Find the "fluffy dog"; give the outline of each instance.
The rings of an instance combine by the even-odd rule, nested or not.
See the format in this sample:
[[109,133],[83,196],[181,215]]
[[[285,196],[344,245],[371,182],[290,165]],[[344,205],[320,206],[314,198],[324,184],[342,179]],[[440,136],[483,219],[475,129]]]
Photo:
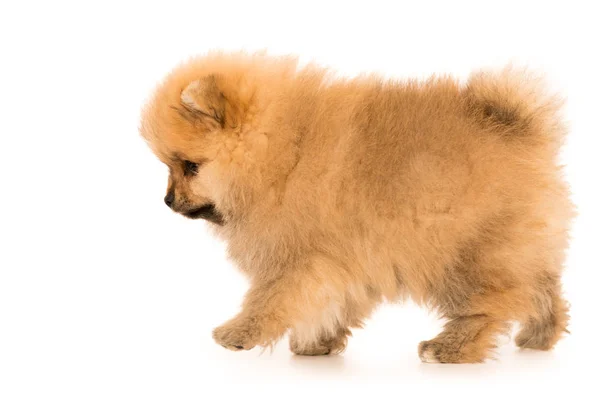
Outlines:
[[448,321],[439,336],[418,345],[422,361],[449,363],[481,362],[490,356],[497,334],[507,333],[511,322],[518,321],[522,326],[515,343],[522,348],[550,350],[566,330],[568,308],[561,295],[560,279],[573,208],[556,159],[565,133],[559,117],[559,102],[526,74],[507,69],[497,73],[475,73],[464,85],[448,77],[406,82],[387,81],[374,75],[342,80],[314,65],[299,67],[295,59],[255,55],[214,53],[185,62],[169,74],[143,110],[140,132],[159,159],[169,167],[170,174],[165,202],[172,210],[191,218],[204,218],[228,244],[228,254],[252,282],[239,314],[212,332],[216,342],[233,351],[271,345],[289,331],[291,351],[302,355],[322,355],[344,351],[352,327],[360,327],[379,302],[409,299],[435,309]]

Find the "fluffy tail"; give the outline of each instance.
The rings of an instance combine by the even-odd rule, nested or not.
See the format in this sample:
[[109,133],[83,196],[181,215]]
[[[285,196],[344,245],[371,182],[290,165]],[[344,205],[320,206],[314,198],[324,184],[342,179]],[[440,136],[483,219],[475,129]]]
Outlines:
[[527,140],[534,140],[545,143],[557,150],[562,144],[566,131],[561,120],[560,113],[563,101],[555,95],[549,94],[543,79],[524,70],[520,70],[509,67],[499,72],[480,72],[473,75],[468,80],[464,93],[465,104],[470,115],[480,124],[507,138],[521,138]]

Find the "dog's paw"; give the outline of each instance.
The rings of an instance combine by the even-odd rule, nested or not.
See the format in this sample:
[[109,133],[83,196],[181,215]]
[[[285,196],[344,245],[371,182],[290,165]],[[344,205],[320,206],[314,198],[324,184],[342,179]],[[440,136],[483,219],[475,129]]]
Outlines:
[[438,363],[443,362],[439,358],[441,351],[441,345],[432,341],[424,341],[419,344],[418,351],[419,356],[422,362],[427,363]]
[[214,329],[212,334],[213,338],[217,343],[226,348],[233,351],[250,350],[258,344],[257,339],[260,335],[252,324],[244,320],[234,319]]
[[340,329],[335,336],[320,337],[315,341],[301,341],[296,334],[290,335],[289,345],[292,352],[298,355],[316,356],[320,355],[339,354],[345,350],[347,344],[348,338],[351,334],[350,330],[346,329]]
[[466,344],[461,341],[451,340],[442,340],[432,339],[434,340],[424,341],[419,344],[418,351],[419,356],[422,362],[427,363],[482,363],[488,356],[489,349],[476,343],[468,343]]
[[290,349],[294,354],[298,355],[311,356],[328,355],[332,353],[332,349],[324,345],[318,344],[314,344],[302,346],[297,343],[290,341]]

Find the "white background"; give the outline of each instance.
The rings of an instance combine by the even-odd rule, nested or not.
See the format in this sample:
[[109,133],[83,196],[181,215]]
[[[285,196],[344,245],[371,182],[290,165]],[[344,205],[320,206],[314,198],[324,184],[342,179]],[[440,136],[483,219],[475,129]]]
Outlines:
[[[556,396],[582,390],[597,395],[599,277],[598,240],[599,109],[598,12],[585,3],[565,2],[376,2],[282,2],[270,4],[197,0],[187,4],[171,1],[159,5],[149,2],[3,2],[0,8],[0,399],[220,399],[235,395],[268,398],[392,398]],[[362,331],[356,331],[344,356],[308,358],[292,356],[283,340],[273,352],[231,353],[212,342],[211,329],[235,314],[247,285],[244,279],[224,257],[224,245],[207,235],[204,222],[187,220],[171,213],[163,203],[167,171],[153,156],[137,133],[140,108],[154,86],[170,68],[188,57],[212,49],[268,49],[271,54],[297,54],[304,61],[314,60],[348,75],[373,71],[396,77],[423,77],[433,73],[451,73],[464,79],[473,68],[502,66],[511,61],[544,72],[555,89],[567,98],[566,117],[572,129],[563,159],[580,215],[575,224],[564,280],[566,296],[572,303],[571,334],[551,353],[519,352],[508,338],[498,352],[498,360],[481,365],[424,365],[417,359],[417,342],[433,337],[442,326],[435,316],[410,304],[382,306]]]

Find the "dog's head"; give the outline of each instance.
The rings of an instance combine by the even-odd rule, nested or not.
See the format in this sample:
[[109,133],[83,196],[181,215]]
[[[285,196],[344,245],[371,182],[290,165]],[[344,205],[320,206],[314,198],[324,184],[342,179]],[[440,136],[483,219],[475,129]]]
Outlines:
[[224,178],[226,165],[231,159],[231,152],[235,150],[240,124],[240,111],[236,108],[238,100],[233,92],[227,93],[227,85],[224,77],[190,67],[176,70],[160,85],[143,111],[140,131],[156,155],[169,169],[169,178],[164,203],[174,211],[193,219],[202,218],[220,225],[226,222],[227,216],[222,207],[224,192],[227,186]]
[[297,162],[296,139],[292,131],[278,118],[273,118],[284,102],[281,94],[296,69],[296,60],[267,61],[262,55],[247,56],[218,54],[193,60],[173,70],[157,89],[143,111],[140,132],[158,158],[168,166],[170,172],[165,202],[172,210],[190,218],[203,218],[220,225],[244,216],[258,201],[262,204],[274,199],[286,176]]

